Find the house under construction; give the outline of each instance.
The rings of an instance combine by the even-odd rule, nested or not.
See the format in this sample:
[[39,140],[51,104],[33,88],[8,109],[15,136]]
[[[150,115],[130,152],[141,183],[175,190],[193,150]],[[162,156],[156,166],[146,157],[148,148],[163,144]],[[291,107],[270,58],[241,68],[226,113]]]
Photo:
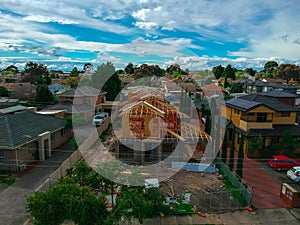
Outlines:
[[[133,90],[128,93],[128,101],[123,104],[119,112],[119,118],[121,118],[121,129],[117,132],[118,140],[115,144],[115,157],[126,163],[139,164],[151,164],[159,162],[169,157],[174,161],[180,161],[192,158],[199,160],[201,159],[201,153],[205,148],[207,142],[211,137],[206,133],[197,125],[191,124],[189,116],[181,112],[173,105],[168,104],[165,100],[163,92],[150,88]],[[176,148],[178,151],[174,154]]]

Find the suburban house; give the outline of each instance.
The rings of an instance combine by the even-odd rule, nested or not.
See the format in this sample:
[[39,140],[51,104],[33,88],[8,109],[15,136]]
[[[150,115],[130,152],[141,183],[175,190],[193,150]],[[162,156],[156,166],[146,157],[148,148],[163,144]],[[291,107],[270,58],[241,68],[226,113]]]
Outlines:
[[35,96],[35,85],[28,82],[19,82],[15,83],[0,83],[0,86],[2,86],[6,88],[9,92],[10,93],[10,97],[15,98],[22,100],[31,101],[29,100],[34,100]]
[[48,89],[50,90],[53,95],[54,93],[54,95],[63,93],[71,89],[69,89],[69,88],[61,84],[57,83],[53,83],[53,84],[48,85]]
[[52,155],[52,151],[70,139],[71,135],[70,128],[65,128],[65,119],[61,119],[50,116],[43,115],[28,111],[12,114],[6,114],[0,115],[0,171],[19,171],[24,169],[28,164],[37,160],[43,160],[47,159]]
[[251,80],[247,79],[249,80],[244,80],[234,81],[231,83],[238,83],[244,86],[243,87],[244,92],[248,93],[249,94],[260,93],[264,93],[272,90],[275,89],[283,90],[288,92],[296,94],[297,90],[297,87],[292,86],[288,84],[276,82],[269,82],[266,80]]
[[[121,119],[119,132],[117,129],[118,139],[115,144],[115,157],[123,161],[135,164],[156,163],[170,156],[175,150],[177,145],[182,145],[183,152],[187,155],[183,157],[191,157],[197,159],[201,158],[201,151],[203,151],[207,142],[211,137],[198,127],[196,124],[191,124],[189,120],[189,116],[181,112],[173,105],[168,104],[164,98],[164,93],[155,89],[149,88],[134,90],[128,93],[128,101],[123,104],[118,117]],[[174,156],[173,161],[180,160]],[[194,144],[194,148],[190,146]],[[195,152],[193,149],[197,149]]]
[[[248,145],[249,141],[261,136],[263,139],[263,148],[270,146],[282,141],[285,132],[290,130],[292,137],[300,137],[300,128],[296,122],[297,120],[297,113],[299,109],[269,97],[259,94],[252,94],[237,98],[233,98],[227,101],[226,102],[226,110],[224,110],[222,114],[228,119],[228,124],[227,128],[229,136],[235,135],[235,149],[238,149],[239,139],[242,133],[245,138],[244,152],[246,156],[249,150]],[[233,134],[233,127],[235,127],[235,134]]]
[[95,114],[96,113],[103,110],[102,109],[101,103],[107,102],[105,96],[107,92],[101,92],[97,89],[92,87],[84,86],[76,89],[72,89],[63,93],[55,95],[59,98],[59,103],[55,105],[47,107],[47,110],[66,110],[66,116],[71,116],[75,114],[81,116],[85,122],[90,122]]

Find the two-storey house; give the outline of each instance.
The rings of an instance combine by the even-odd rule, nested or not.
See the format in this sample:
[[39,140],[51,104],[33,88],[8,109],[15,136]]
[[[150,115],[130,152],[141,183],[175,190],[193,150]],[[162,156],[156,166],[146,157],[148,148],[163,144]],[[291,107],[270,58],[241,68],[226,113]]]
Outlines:
[[[247,156],[248,150],[248,142],[252,139],[261,136],[263,139],[263,148],[277,143],[281,141],[285,131],[290,131],[293,137],[300,137],[300,128],[296,123],[296,115],[299,110],[292,106],[268,97],[258,94],[251,94],[253,95],[248,95],[226,101],[226,111],[222,111],[229,122],[228,130],[229,136],[235,135],[235,148],[238,149],[239,139],[242,133],[245,138],[244,152]],[[234,125],[235,129],[235,134],[232,133]]]

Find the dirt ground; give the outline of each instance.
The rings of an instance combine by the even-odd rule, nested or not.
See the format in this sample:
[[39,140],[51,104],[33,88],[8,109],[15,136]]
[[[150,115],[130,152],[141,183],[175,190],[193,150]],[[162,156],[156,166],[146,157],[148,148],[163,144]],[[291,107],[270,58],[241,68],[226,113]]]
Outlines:
[[195,207],[199,211],[207,213],[222,213],[228,211],[232,211],[238,209],[240,206],[231,196],[225,189],[223,179],[221,175],[209,173],[189,172],[180,171],[169,179],[165,181],[160,184],[160,188],[166,195],[175,196],[181,199],[182,193],[191,193],[191,200],[190,204]]

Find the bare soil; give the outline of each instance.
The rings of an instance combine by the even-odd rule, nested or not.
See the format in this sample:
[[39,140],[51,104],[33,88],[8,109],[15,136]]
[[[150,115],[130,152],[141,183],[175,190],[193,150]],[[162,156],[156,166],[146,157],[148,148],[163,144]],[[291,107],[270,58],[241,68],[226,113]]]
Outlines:
[[175,196],[181,199],[182,193],[191,193],[191,200],[190,204],[195,207],[197,211],[200,211],[206,213],[221,213],[238,209],[240,206],[225,189],[223,178],[221,175],[209,173],[191,172],[180,171],[169,179],[161,183],[160,187],[161,191],[165,193],[166,196]]

